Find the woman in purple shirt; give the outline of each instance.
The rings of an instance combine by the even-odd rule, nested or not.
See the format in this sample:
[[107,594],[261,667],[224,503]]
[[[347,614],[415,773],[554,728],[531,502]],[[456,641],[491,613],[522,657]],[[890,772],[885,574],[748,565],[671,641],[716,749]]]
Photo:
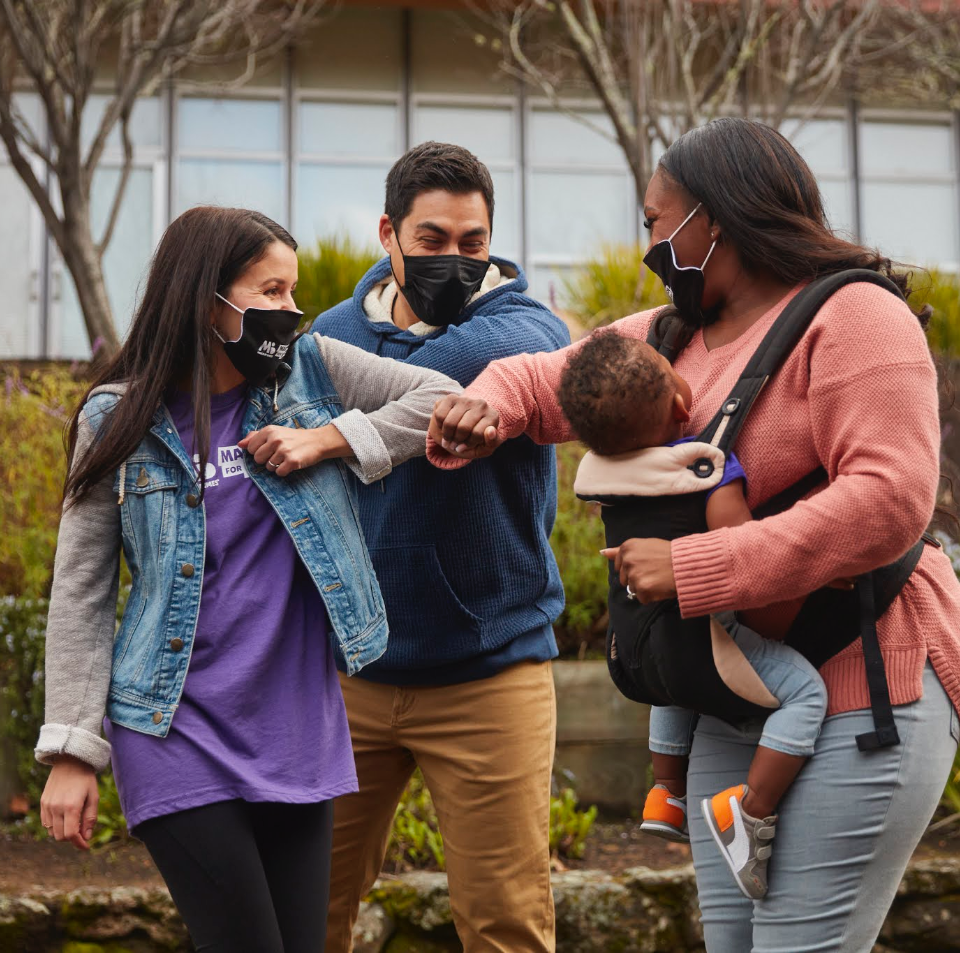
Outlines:
[[[346,466],[368,483],[422,450],[434,400],[459,387],[441,375],[380,358],[318,335],[296,336],[297,244],[283,228],[255,211],[201,207],[186,212],[169,227],[160,244],[130,333],[118,356],[100,373],[70,426],[72,464],[66,487],[47,637],[47,712],[36,755],[53,766],[41,802],[41,819],[53,837],[86,849],[98,814],[96,772],[112,760],[123,809],[133,834],[145,841],[200,951],[315,953],[324,947],[333,798],[358,789],[334,654],[338,644],[354,671],[383,652],[386,635],[383,607],[356,518]],[[122,546],[134,584],[119,632],[114,635],[117,569]]]

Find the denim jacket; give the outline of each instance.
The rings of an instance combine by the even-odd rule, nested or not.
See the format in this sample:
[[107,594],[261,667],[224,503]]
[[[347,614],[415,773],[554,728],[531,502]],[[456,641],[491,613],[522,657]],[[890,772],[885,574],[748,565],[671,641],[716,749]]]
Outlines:
[[[109,759],[109,744],[99,736],[103,714],[124,727],[163,737],[168,733],[186,679],[200,606],[206,541],[205,512],[197,494],[196,469],[165,406],[159,405],[145,438],[114,474],[64,513],[61,523],[47,633],[47,711],[36,753],[41,762],[67,752],[101,769]],[[244,462],[251,478],[283,522],[322,597],[349,675],[383,655],[388,633],[383,602],[359,522],[356,488],[348,467],[366,482],[379,479],[398,463],[425,450],[425,431],[435,400],[460,387],[443,375],[375,356],[316,334],[298,339],[291,365],[283,367],[276,388],[251,388],[244,418],[244,434],[271,425],[316,429],[333,422],[351,445],[355,458],[327,461],[280,479],[247,455]],[[126,388],[109,384],[94,391],[84,407],[78,453],[89,446]],[[120,546],[132,575],[132,587],[119,629],[114,628]]]

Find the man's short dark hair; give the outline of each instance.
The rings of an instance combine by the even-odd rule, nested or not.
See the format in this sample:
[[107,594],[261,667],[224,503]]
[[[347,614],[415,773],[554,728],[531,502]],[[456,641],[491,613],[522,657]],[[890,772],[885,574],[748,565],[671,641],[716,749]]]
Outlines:
[[409,150],[393,165],[386,179],[385,213],[398,230],[417,196],[428,191],[442,190],[457,194],[480,192],[486,204],[492,231],[494,208],[494,189],[489,170],[476,156],[462,147],[451,144],[428,141]]
[[661,418],[658,406],[670,387],[667,377],[651,349],[640,339],[624,336],[614,329],[605,329],[593,333],[569,358],[562,374],[558,394],[561,409],[580,440],[596,453],[602,455],[622,453],[638,449],[638,445],[649,446],[646,431],[654,432]]

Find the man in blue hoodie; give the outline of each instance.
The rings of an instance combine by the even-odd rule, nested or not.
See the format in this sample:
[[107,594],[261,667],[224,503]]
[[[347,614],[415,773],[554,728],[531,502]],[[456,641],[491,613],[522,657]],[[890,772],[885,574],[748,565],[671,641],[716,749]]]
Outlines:
[[[555,949],[548,838],[550,781],[556,726],[551,661],[557,652],[551,624],[563,607],[563,589],[548,541],[557,508],[555,452],[524,437],[506,444],[496,455],[453,473],[435,469],[424,459],[410,461],[370,487],[359,487],[361,520],[387,608],[390,635],[386,654],[355,678],[341,677],[361,790],[337,800],[327,953],[347,953],[361,898],[369,891],[381,868],[397,802],[415,767],[420,767],[435,804],[444,841],[453,918],[466,953],[546,953]],[[519,266],[489,255],[495,198],[489,171],[477,158],[459,146],[429,142],[408,151],[389,172],[379,235],[388,256],[367,273],[350,299],[319,316],[312,329],[385,357],[438,370],[467,385],[493,360],[514,354],[559,349],[570,342],[565,325],[526,293],[527,283]]]

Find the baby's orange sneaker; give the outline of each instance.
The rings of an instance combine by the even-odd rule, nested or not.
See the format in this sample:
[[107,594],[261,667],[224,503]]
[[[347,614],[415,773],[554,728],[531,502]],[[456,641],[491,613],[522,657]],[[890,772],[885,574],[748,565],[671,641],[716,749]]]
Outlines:
[[643,811],[643,819],[640,829],[653,835],[674,842],[689,842],[687,819],[686,797],[676,797],[663,784],[657,784],[648,792]]

